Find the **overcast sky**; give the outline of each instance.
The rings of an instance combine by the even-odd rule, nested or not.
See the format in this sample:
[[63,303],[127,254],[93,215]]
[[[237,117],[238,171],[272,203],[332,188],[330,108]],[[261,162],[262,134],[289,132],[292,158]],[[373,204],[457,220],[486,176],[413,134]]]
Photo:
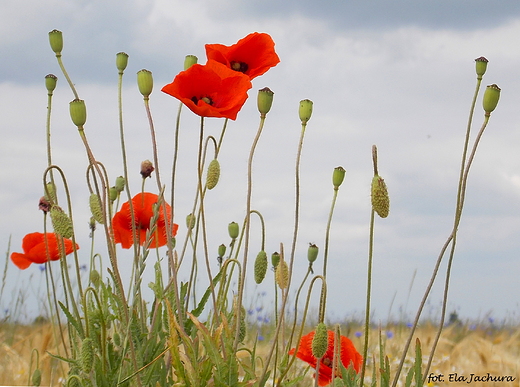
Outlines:
[[[146,114],[135,83],[135,73],[143,67],[153,72],[155,85],[151,106],[158,138],[163,181],[169,181],[177,100],[159,91],[181,70],[185,54],[195,54],[204,64],[206,43],[232,44],[254,30],[272,35],[281,64],[255,80],[249,98],[235,122],[230,122],[221,154],[222,180],[207,197],[211,255],[216,256],[217,246],[227,241],[227,224],[244,218],[247,156],[257,127],[256,90],[269,86],[276,94],[254,161],[253,207],[266,217],[268,254],[278,249],[281,242],[290,251],[294,211],[294,164],[300,128],[297,112],[300,99],[314,100],[314,113],[307,129],[301,164],[301,222],[293,284],[301,280],[307,267],[306,252],[309,241],[322,248],[315,269],[321,271],[327,218],[332,198],[331,176],[333,168],[341,165],[348,171],[338,198],[331,232],[328,317],[361,316],[365,301],[370,209],[371,145],[378,145],[380,173],[387,183],[392,205],[388,219],[376,219],[373,284],[373,306],[376,318],[399,317],[402,310],[408,316],[416,309],[439,252],[451,229],[463,138],[476,79],[474,59],[483,55],[490,61],[482,86],[497,83],[502,89],[501,100],[489,123],[472,169],[454,263],[448,311],[457,311],[461,317],[475,319],[519,319],[520,171],[519,145],[520,101],[520,3],[516,1],[332,1],[184,1],[176,0],[138,1],[19,1],[9,0],[0,4],[0,123],[2,138],[0,149],[1,245],[6,252],[12,235],[11,251],[20,251],[24,234],[43,230],[42,213],[36,208],[42,192],[42,173],[46,166],[45,138],[46,94],[43,77],[50,72],[59,76],[52,116],[53,161],[63,168],[71,185],[81,260],[89,262],[88,195],[84,177],[87,160],[81,142],[68,116],[68,102],[73,99],[48,44],[48,32],[58,28],[64,35],[63,61],[88,110],[87,135],[97,158],[105,164],[112,178],[122,174],[117,114],[115,53],[125,50],[130,56],[124,86],[125,122],[133,193],[140,189],[139,163],[152,157]],[[199,119],[185,108],[182,115],[181,154],[176,211],[180,225],[179,242],[185,234],[184,217],[190,212],[195,188],[195,161]],[[39,298],[41,273],[36,265],[22,272],[9,262],[0,318],[10,309],[21,289],[29,300]],[[444,275],[440,275],[426,313],[437,317]],[[251,260],[259,247],[258,221],[253,220]],[[223,120],[208,119],[206,133],[218,136]],[[483,121],[480,97],[472,129],[474,134]],[[271,277],[265,284],[248,289],[248,295],[272,289]],[[119,253],[119,261],[130,260],[131,251]],[[149,180],[146,189],[156,192],[155,181]],[[97,249],[108,260],[101,244]]]

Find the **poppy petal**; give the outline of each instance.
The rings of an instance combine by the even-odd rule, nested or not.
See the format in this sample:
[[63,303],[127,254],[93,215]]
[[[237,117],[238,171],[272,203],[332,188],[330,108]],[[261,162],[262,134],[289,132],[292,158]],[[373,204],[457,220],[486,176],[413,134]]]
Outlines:
[[28,268],[31,264],[33,262],[29,260],[24,254],[13,252],[11,255],[11,259],[12,261],[19,269],[24,270]]

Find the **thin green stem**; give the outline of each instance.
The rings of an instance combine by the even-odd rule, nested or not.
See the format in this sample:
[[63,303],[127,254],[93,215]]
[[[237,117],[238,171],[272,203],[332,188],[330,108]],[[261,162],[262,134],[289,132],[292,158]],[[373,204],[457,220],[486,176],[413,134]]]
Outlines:
[[74,95],[75,100],[76,99],[79,99],[79,97],[75,87],[68,74],[63,64],[63,62],[61,58],[61,53],[57,53],[56,56],[57,60],[61,70],[65,77]]

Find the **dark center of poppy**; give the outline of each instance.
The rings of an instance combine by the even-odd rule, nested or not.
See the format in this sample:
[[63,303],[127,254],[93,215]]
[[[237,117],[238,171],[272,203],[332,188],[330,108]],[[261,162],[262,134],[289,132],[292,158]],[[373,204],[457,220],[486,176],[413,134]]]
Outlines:
[[322,358],[322,360],[321,360],[324,365],[330,367],[332,363],[332,360],[329,358]]
[[231,69],[244,73],[246,73],[248,69],[248,67],[247,63],[242,62],[232,61],[230,64]]
[[195,104],[196,106],[198,103],[198,101],[202,100],[204,102],[210,105],[213,105],[213,102],[211,98],[209,97],[203,97],[199,99],[197,97],[193,96],[191,99]]

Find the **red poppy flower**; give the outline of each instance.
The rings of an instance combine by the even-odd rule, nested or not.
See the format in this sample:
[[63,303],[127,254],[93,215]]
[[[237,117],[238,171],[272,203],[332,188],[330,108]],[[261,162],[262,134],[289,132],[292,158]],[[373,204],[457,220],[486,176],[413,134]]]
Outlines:
[[[146,241],[146,233],[150,226],[154,211],[154,206],[158,201],[158,195],[146,192],[137,194],[132,198],[132,202],[138,242],[142,246]],[[115,243],[121,243],[122,247],[126,249],[130,248],[133,244],[132,225],[132,219],[129,202],[125,202],[122,206],[119,212],[114,215],[113,224]],[[167,239],[166,227],[163,206],[159,206],[159,215],[157,219],[156,228],[155,232],[151,236],[151,240],[150,247],[154,248],[166,245]],[[166,203],[166,209],[168,222],[170,222],[171,216],[171,207]],[[178,228],[178,224],[172,224],[172,236],[175,236]]]
[[[54,261],[59,260],[61,256],[58,241],[56,235],[53,233],[47,233],[45,234],[37,232],[28,234],[23,238],[22,245],[23,253],[12,252],[11,259],[17,267],[23,270],[29,267],[32,263],[41,264],[51,260]],[[64,238],[63,239],[66,256],[74,251],[72,240]],[[46,254],[46,245],[45,240],[46,238],[48,249],[48,254]],[[80,248],[76,243],[76,249]]]
[[162,91],[175,97],[182,102],[197,115],[205,117],[223,117],[235,120],[238,113],[248,97],[247,92],[252,86],[249,78],[241,73],[231,70],[227,67],[215,61],[209,60],[206,65],[195,64],[187,70],[183,71],[176,76],[173,82],[163,87]]
[[[319,368],[318,383],[319,386],[325,386],[332,382],[332,367],[334,348],[334,332],[330,330],[328,332],[328,348],[325,354],[321,359]],[[359,371],[362,361],[362,357],[357,351],[352,342],[347,337],[341,336],[341,361],[347,369],[351,363],[357,373]],[[300,359],[308,363],[311,367],[316,368],[317,360],[313,355],[312,350],[312,342],[315,332],[313,331],[302,337],[296,355]],[[293,355],[295,351],[294,348],[289,351],[289,355]]]
[[276,66],[280,60],[274,49],[275,44],[270,35],[256,32],[248,35],[235,44],[230,46],[226,46],[219,44],[206,44],[206,53],[208,60],[214,60],[221,63],[234,70],[239,71],[247,75],[252,79],[263,74],[272,67]]

